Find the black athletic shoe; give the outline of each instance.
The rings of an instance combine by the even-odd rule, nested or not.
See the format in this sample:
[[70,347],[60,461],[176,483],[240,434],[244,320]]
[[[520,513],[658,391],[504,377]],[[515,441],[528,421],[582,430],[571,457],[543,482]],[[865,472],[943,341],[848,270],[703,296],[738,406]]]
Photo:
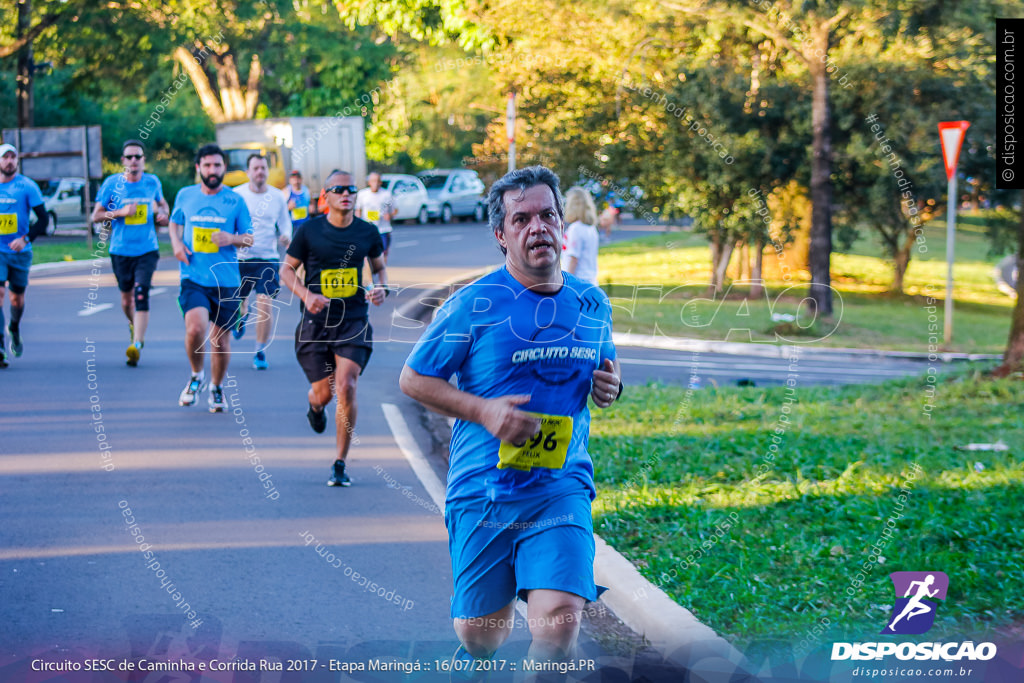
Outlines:
[[325,431],[327,422],[325,410],[323,406],[320,411],[315,411],[310,403],[307,415],[308,422],[315,433],[322,433]]
[[8,329],[11,337],[11,349],[12,355],[16,358],[21,357],[23,352],[23,344],[20,335],[20,328],[9,327]]
[[345,462],[337,459],[332,466],[332,474],[327,483],[328,486],[350,487],[352,483],[345,470]]
[[9,364],[7,363],[6,359],[6,355],[4,351],[0,348],[0,368],[7,368]]

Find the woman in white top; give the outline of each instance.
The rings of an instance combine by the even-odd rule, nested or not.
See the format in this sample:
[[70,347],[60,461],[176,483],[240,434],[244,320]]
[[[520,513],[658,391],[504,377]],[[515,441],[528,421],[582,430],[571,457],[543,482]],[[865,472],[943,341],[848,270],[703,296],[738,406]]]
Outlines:
[[562,256],[562,269],[585,281],[597,284],[598,277],[597,260],[599,236],[595,225],[597,221],[597,211],[594,201],[589,192],[578,186],[569,189],[565,196],[565,221],[567,225]]

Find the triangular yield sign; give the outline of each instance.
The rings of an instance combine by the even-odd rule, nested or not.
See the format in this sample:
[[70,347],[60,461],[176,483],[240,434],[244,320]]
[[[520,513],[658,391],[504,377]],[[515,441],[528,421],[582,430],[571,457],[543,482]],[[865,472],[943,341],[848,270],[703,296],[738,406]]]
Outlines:
[[942,122],[938,124],[946,172],[948,180],[952,180],[956,170],[961,147],[965,133],[971,124],[966,121],[955,121],[953,122]]

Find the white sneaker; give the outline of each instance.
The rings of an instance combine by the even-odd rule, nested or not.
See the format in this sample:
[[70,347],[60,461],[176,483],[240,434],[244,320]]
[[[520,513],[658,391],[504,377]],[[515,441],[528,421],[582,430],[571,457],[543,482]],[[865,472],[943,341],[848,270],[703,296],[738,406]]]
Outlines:
[[201,375],[200,377],[193,377],[182,391],[179,397],[179,405],[184,407],[194,405],[196,401],[196,396],[205,388],[206,384],[204,379]]

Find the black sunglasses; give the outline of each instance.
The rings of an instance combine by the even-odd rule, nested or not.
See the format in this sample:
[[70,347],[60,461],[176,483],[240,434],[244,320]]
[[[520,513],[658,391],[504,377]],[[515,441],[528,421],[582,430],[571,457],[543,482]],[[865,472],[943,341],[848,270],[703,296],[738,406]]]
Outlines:
[[136,160],[144,158],[144,154],[132,154],[130,155],[123,155],[124,160],[125,159],[132,160]]
[[357,194],[359,189],[356,185],[337,185],[325,188],[325,193],[342,194],[347,191],[350,194]]

